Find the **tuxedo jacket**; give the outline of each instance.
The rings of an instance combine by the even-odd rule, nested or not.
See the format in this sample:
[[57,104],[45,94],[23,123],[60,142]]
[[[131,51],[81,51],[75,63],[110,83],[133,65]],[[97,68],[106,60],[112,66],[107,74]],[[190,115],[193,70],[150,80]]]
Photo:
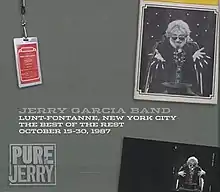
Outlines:
[[186,183],[190,184],[191,182],[194,183],[198,183],[199,181],[199,175],[198,175],[201,170],[202,172],[202,168],[199,166],[195,167],[191,178],[190,174],[190,170],[187,164],[184,164],[179,170],[179,171],[183,171],[187,174],[186,175],[184,178],[185,183]]
[[165,82],[175,82],[177,79],[177,65],[181,62],[180,82],[186,84],[190,85],[193,92],[197,95],[201,95],[202,93],[201,87],[202,79],[202,69],[200,60],[193,61],[193,55],[199,48],[198,44],[192,41],[186,43],[180,53],[170,44],[169,39],[165,38],[164,40],[160,42],[155,46],[155,50],[160,54],[165,61],[163,62],[159,60],[155,57],[156,55],[156,51],[150,60],[148,67],[148,73],[146,85],[146,89],[151,93],[163,93],[166,89],[163,84]]

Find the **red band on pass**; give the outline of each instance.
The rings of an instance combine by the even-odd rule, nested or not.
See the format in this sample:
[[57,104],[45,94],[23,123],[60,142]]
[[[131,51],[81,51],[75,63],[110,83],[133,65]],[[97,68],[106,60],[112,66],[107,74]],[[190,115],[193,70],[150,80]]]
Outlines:
[[22,84],[30,83],[34,83],[40,81],[40,74],[38,64],[38,55],[37,44],[35,43],[31,43],[33,44],[26,44],[20,45],[17,47],[17,51],[19,59],[19,66],[20,80]]

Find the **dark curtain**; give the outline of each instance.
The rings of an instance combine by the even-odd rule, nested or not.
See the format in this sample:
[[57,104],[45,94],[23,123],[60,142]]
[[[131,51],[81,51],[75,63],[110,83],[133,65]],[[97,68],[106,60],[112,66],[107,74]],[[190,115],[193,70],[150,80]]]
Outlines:
[[176,182],[176,176],[177,172],[181,165],[183,165],[190,156],[196,156],[199,160],[199,164],[207,173],[205,180],[205,185],[204,192],[219,192],[220,181],[219,164],[220,166],[219,152],[219,148],[174,143],[139,139],[125,138],[123,142],[123,149],[122,153],[120,174],[118,192],[170,192],[174,190]]

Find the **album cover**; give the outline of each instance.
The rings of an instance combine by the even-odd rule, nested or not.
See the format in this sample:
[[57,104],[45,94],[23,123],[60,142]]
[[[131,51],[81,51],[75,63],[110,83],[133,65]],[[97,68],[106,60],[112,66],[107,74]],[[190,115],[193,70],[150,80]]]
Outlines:
[[163,3],[153,3],[141,1],[140,6],[137,52],[136,64],[135,83],[134,98],[140,100],[149,100],[192,103],[217,104],[218,79],[218,73],[219,41],[218,36],[219,32],[218,15],[218,6],[206,6]]
[[216,147],[203,146],[187,144],[167,142],[130,138],[124,138],[123,143],[120,174],[118,192],[192,192],[220,192],[220,149]]

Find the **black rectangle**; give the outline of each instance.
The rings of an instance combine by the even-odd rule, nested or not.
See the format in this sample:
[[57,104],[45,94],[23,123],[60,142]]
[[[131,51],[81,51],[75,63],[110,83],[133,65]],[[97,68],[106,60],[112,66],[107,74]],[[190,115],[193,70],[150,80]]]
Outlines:
[[[183,177],[179,176],[178,173],[189,157],[195,157],[198,161],[198,167],[205,171],[205,174],[202,176],[204,183],[203,191],[197,191],[200,192],[220,192],[220,173],[219,169],[220,165],[220,149],[216,147],[212,147],[177,143],[166,142],[149,140],[128,138],[124,138],[123,145],[123,150],[122,154],[120,176],[118,192],[170,192],[181,191],[181,187],[184,183],[184,192],[188,191],[192,192],[197,190],[191,190],[199,188],[200,184],[191,188],[185,185],[190,180],[182,182]],[[185,176],[185,181],[188,175]],[[179,183],[177,187],[177,180]]]

